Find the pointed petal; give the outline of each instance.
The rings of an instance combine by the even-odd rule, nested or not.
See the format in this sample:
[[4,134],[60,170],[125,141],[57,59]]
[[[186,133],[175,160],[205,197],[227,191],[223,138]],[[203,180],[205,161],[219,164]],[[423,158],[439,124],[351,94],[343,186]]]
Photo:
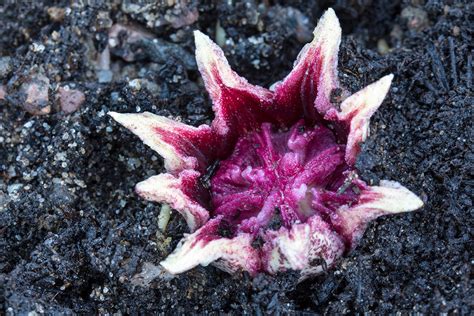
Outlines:
[[135,189],[137,193],[146,200],[166,203],[179,212],[185,219],[191,231],[194,231],[206,223],[209,217],[209,213],[203,205],[208,198],[207,192],[201,186],[199,181],[200,173],[193,170],[185,170],[180,173],[178,177],[166,173],[153,176],[148,179],[137,184]]
[[271,121],[271,116],[267,113],[272,103],[273,96],[272,92],[262,87],[252,85],[245,79],[236,74],[231,68],[220,47],[211,41],[209,37],[198,31],[195,31],[196,54],[196,58],[199,70],[202,76],[207,90],[213,102],[213,108],[216,116],[212,127],[221,135],[229,135],[229,133],[236,133],[253,130],[260,127],[261,123],[267,121]]
[[320,273],[327,266],[331,266],[338,257],[341,256],[344,250],[344,243],[328,224],[322,220],[319,216],[315,215],[303,224],[294,224],[291,229],[281,228],[277,231],[269,231],[265,238],[267,242],[264,246],[264,269],[272,274],[290,269],[297,270],[301,270],[302,276]]
[[203,125],[197,128],[160,116],[147,112],[135,114],[124,114],[113,112],[109,112],[108,114],[139,137],[145,144],[149,146],[164,158],[164,162],[166,170],[174,174],[176,174],[185,169],[196,169],[203,172],[211,159],[210,152],[217,150],[215,138],[209,126]]
[[167,271],[173,274],[177,274],[191,269],[199,265],[207,266],[217,260],[221,260],[216,264],[228,271],[235,271],[242,269],[254,275],[260,269],[260,259],[257,252],[251,245],[253,237],[249,234],[240,233],[235,237],[230,239],[218,236],[217,232],[222,216],[209,221],[207,224],[194,233],[185,237],[180,243],[173,253],[168,256],[161,264]]
[[305,46],[298,56],[291,73],[282,81],[275,85],[275,98],[278,105],[290,122],[294,122],[298,118],[304,115],[307,119],[314,120],[319,117],[318,112],[323,116],[332,106],[330,102],[330,97],[332,90],[339,87],[337,76],[337,67],[338,53],[341,37],[341,27],[333,9],[328,9],[320,19],[317,26],[314,31],[314,37],[313,41]]
[[380,216],[413,211],[422,207],[424,203],[416,195],[397,182],[382,180],[379,186],[375,186],[369,187],[361,192],[357,204],[351,207],[346,206],[340,207],[337,211],[337,217],[333,222],[340,228],[339,232],[349,240],[353,248],[363,234],[368,223],[376,218]]
[[350,129],[347,141],[346,154],[345,158],[347,163],[353,166],[360,151],[360,146],[365,140],[368,135],[370,119],[382,102],[389,90],[394,75],[388,75],[346,99],[341,105],[341,110],[344,116],[348,118],[350,117]]
[[360,145],[365,140],[368,135],[370,119],[379,107],[389,90],[393,77],[392,73],[369,85],[363,89],[352,95],[342,102],[341,107],[341,111],[337,113],[333,110],[329,111],[326,118],[342,121],[349,126],[349,133],[347,139],[347,143],[345,159],[349,165],[354,165],[357,157],[360,151]]

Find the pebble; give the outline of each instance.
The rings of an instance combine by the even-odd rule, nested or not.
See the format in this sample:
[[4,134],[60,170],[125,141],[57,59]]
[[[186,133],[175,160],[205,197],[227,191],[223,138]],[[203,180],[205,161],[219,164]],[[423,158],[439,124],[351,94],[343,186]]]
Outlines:
[[377,49],[379,53],[383,55],[388,53],[390,49],[390,48],[388,44],[385,39],[379,39],[377,43]]
[[43,115],[51,113],[51,107],[49,104],[49,93],[50,83],[49,79],[45,76],[41,74],[35,74],[26,82],[22,84],[21,88],[21,92],[26,95],[26,100],[22,105],[23,109],[31,114],[36,115]]
[[417,31],[421,31],[425,29],[425,28],[429,26],[429,21],[427,12],[420,8],[417,8],[409,6],[405,8],[404,8],[401,13],[401,17],[407,21],[407,24],[408,28],[413,29]]
[[23,184],[19,183],[14,183],[16,184],[12,184],[7,187],[7,191],[9,195],[12,195],[18,193],[18,192],[23,186]]
[[59,87],[59,96],[60,106],[62,111],[68,114],[75,112],[85,101],[85,96],[83,92],[79,90],[74,89],[70,89],[67,87]]
[[31,47],[33,52],[41,53],[45,50],[45,46],[43,44],[37,43],[33,43]]
[[66,14],[66,12],[64,8],[56,7],[49,7],[47,10],[47,12],[49,16],[50,19],[55,22],[61,22],[64,18]]
[[99,83],[108,83],[112,81],[113,75],[113,74],[111,70],[102,69],[97,71],[97,78]]
[[454,26],[452,31],[453,35],[457,37],[458,36],[460,35],[461,31],[460,27],[456,26]]
[[6,96],[6,89],[4,85],[0,85],[0,100],[4,100]]
[[13,68],[12,62],[12,58],[7,56],[3,57],[0,57],[0,79],[5,78],[10,74]]

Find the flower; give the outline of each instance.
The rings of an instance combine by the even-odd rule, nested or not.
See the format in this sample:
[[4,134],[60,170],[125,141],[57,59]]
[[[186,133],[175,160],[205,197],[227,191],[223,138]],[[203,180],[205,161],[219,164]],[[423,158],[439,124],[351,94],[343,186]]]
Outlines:
[[388,75],[343,100],[338,108],[331,100],[332,93],[341,89],[337,77],[337,57],[341,34],[339,22],[333,10],[329,8],[320,20],[314,32],[314,40],[302,49],[289,75],[268,89],[250,84],[231,69],[221,49],[201,32],[195,30],[196,58],[206,88],[212,100],[215,117],[211,125],[191,126],[149,113],[133,114],[109,113],[113,118],[136,134],[149,146],[163,157],[167,173],[156,175],[136,185],[136,192],[147,200],[167,203],[184,216],[192,233],[185,236],[174,252],[160,263],[166,270],[174,274],[186,271],[198,265],[212,264],[228,272],[244,270],[253,275],[260,272],[273,274],[291,269],[300,271],[302,278],[314,275],[335,264],[337,259],[355,247],[369,221],[384,215],[416,210],[424,204],[418,197],[397,182],[382,180],[378,186],[369,186],[359,178],[354,165],[362,143],[368,135],[369,119],[382,102],[389,89],[393,75]]

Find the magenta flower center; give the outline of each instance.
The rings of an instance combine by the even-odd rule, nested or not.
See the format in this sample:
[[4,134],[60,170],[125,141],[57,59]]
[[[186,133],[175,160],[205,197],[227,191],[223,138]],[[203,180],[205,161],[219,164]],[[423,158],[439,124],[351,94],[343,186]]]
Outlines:
[[228,226],[234,228],[230,235],[240,232],[263,234],[267,229],[276,230],[282,226],[289,228],[295,223],[303,223],[317,213],[331,224],[330,214],[342,204],[348,204],[357,198],[356,189],[349,188],[351,169],[344,161],[345,146],[337,143],[336,138],[330,129],[321,125],[310,128],[300,121],[287,131],[276,130],[268,123],[263,124],[260,130],[240,138],[229,158],[221,162],[217,171],[211,180],[211,194],[215,215],[221,215]]

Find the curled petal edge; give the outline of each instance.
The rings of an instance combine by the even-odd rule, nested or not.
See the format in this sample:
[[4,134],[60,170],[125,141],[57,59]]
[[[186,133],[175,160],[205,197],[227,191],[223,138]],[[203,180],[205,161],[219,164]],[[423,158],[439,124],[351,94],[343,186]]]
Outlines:
[[340,233],[350,239],[352,247],[356,246],[357,241],[361,238],[366,227],[369,222],[381,216],[413,211],[423,207],[423,201],[415,194],[399,183],[394,181],[382,180],[379,186],[371,186],[361,192],[357,205],[351,206],[342,206],[336,211],[338,224],[341,230]]
[[218,217],[210,220],[207,224],[192,234],[185,236],[173,253],[160,263],[167,271],[173,274],[178,274],[191,269],[199,265],[206,266],[215,262],[219,267],[223,267],[227,271],[235,271],[240,268],[251,273],[259,270],[260,259],[258,254],[251,244],[253,239],[251,235],[242,233],[233,238],[218,237],[214,235],[209,236],[206,232],[210,226],[215,226],[222,219]]
[[394,75],[390,74],[367,86],[361,90],[353,94],[343,101],[341,105],[341,110],[332,109],[327,112],[325,118],[330,120],[339,121],[344,125],[348,125],[348,132],[345,159],[348,164],[352,166],[354,165],[361,148],[360,147],[361,143],[365,141],[369,133],[370,118],[380,106],[388,92]]
[[192,170],[184,170],[176,177],[170,174],[159,174],[137,184],[135,188],[137,194],[147,200],[168,204],[182,215],[186,221],[191,231],[194,231],[206,223],[209,218],[209,212],[194,197],[201,195],[199,181],[200,173]]

